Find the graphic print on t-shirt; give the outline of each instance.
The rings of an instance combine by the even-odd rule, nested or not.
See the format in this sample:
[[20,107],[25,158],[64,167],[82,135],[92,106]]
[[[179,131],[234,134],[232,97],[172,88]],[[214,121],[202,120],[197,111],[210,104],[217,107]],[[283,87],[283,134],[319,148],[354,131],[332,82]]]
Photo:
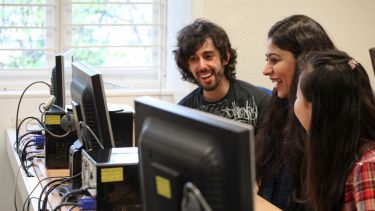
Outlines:
[[225,100],[217,103],[201,105],[196,109],[203,111],[215,114],[216,115],[237,121],[253,125],[257,124],[256,123],[258,112],[256,104],[254,100],[254,97],[246,101],[244,105],[239,105],[235,101],[231,101]]

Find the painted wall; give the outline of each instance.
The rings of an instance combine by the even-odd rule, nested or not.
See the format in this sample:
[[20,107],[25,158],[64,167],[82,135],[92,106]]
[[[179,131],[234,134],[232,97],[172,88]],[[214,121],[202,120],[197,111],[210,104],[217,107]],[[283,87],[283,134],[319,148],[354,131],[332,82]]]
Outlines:
[[[195,18],[202,17],[213,21],[222,26],[227,32],[232,42],[232,46],[238,50],[237,77],[254,84],[272,88],[272,84],[261,72],[265,62],[266,35],[269,29],[276,21],[293,14],[306,14],[318,21],[327,31],[337,46],[359,60],[367,70],[371,78],[373,88],[375,84],[374,75],[371,68],[368,49],[375,46],[375,0],[332,0],[328,1],[322,0],[309,1],[305,0],[270,0],[266,1],[252,0],[169,0],[171,4],[192,3],[192,7],[180,7],[170,12],[170,17],[175,18],[179,12],[188,14],[180,23],[189,23],[191,17]],[[0,176],[0,202],[3,210],[14,210],[13,206],[14,180],[10,170],[7,156],[4,149],[4,144],[0,141],[0,168],[2,172]],[[15,114],[19,96],[15,95],[0,96],[0,137],[5,137],[5,128],[15,126]],[[193,87],[186,82],[182,82],[173,62],[168,63],[169,70],[166,74],[172,74],[173,78],[167,82],[173,91],[173,96],[167,94],[163,99],[172,102],[176,102],[189,92]],[[21,118],[30,115],[38,115],[37,106],[46,99],[46,95],[40,94],[24,99],[21,108]],[[117,93],[108,96],[107,102],[132,105],[133,98],[144,93],[122,95]],[[182,25],[170,25],[169,34],[173,41],[168,45],[169,59],[174,46],[173,37]]]
[[268,31],[275,22],[285,17],[295,14],[304,14],[309,16],[318,21],[326,30],[338,48],[346,52],[361,62],[369,74],[373,87],[375,87],[375,81],[370,59],[369,54],[369,47],[375,47],[375,0],[332,0],[328,1],[322,0],[311,1],[303,0],[270,0],[266,1],[252,0],[235,0],[231,1],[223,0],[206,0],[204,1],[196,1],[196,11],[201,11],[195,16],[203,17],[215,22],[223,27],[227,32],[234,48],[238,49],[238,61],[237,70],[239,78],[254,84],[272,88],[272,85],[268,78],[263,76],[261,72],[265,63],[265,51]]

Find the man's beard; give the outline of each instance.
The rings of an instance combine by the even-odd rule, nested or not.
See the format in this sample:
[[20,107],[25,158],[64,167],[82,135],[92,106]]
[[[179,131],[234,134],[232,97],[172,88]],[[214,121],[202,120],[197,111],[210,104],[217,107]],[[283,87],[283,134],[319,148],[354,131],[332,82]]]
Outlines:
[[224,75],[223,71],[216,72],[212,70],[211,71],[213,72],[211,77],[215,78],[212,80],[214,81],[209,84],[208,85],[203,82],[200,81],[198,77],[198,79],[195,79],[197,83],[203,90],[208,91],[213,91],[218,87],[222,80],[224,76]]

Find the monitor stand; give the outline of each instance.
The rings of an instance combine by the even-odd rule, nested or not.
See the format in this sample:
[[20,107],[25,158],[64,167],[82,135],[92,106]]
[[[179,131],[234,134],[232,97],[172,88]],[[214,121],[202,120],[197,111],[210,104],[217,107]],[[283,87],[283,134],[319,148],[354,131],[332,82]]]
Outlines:
[[[81,173],[82,166],[81,161],[81,152],[84,147],[82,143],[78,138],[70,147],[69,150],[69,176],[72,177]],[[76,177],[72,179],[72,189],[77,189],[81,188],[82,184],[82,177],[80,176],[76,176]]]
[[184,184],[183,193],[183,197],[181,205],[181,211],[212,211],[211,207],[209,205],[203,196],[200,191],[193,183],[189,182],[188,182]]

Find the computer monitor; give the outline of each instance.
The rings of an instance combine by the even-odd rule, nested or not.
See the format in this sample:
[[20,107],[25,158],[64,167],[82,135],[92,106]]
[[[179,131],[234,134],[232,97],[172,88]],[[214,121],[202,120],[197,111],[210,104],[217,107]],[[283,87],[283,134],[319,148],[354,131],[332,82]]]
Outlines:
[[[114,147],[114,143],[110,119],[109,116],[101,73],[97,72],[96,70],[89,66],[79,62],[72,62],[72,80],[70,88],[74,121],[75,126],[77,130],[78,137],[86,149],[106,148],[110,148]],[[95,136],[91,133],[95,133]]]
[[371,60],[374,73],[375,75],[375,47],[369,49],[370,57]]
[[65,82],[66,84],[65,78],[67,73],[70,73],[72,68],[71,65],[73,61],[73,50],[71,49],[69,50],[61,53],[55,56],[55,67],[52,69],[51,80],[50,94],[55,96],[56,97],[55,102],[54,104],[64,109],[65,107]]
[[[178,105],[172,104],[148,97],[143,97],[135,99],[135,134],[139,144],[139,154],[140,176],[144,207],[146,211],[167,210],[171,211],[178,210],[188,210],[180,207],[191,208],[199,202],[200,207],[207,206],[216,211],[239,210],[253,210],[253,186],[254,182],[253,153],[253,130],[252,126],[241,123]],[[195,190],[199,190],[202,197],[197,194]],[[208,210],[203,208],[191,210]],[[184,193],[184,190],[191,190]]]

